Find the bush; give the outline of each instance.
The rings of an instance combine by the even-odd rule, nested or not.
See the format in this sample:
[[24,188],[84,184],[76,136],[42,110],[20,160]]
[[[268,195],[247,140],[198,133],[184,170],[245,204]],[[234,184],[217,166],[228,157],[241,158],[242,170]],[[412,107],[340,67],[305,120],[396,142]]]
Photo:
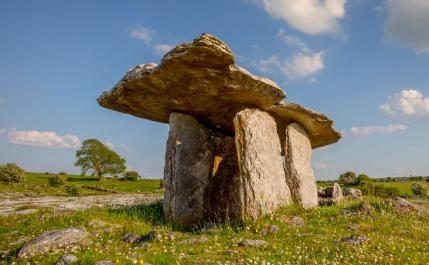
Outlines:
[[8,164],[0,165],[0,180],[1,182],[10,183],[20,183],[24,182],[25,176],[25,171],[14,163],[6,163]]
[[61,171],[57,174],[62,175],[67,175],[67,173],[63,171]]
[[372,182],[372,179],[366,175],[364,174],[359,174],[356,181],[356,184],[359,184],[363,182]]
[[73,185],[68,185],[66,186],[65,187],[65,193],[66,191],[67,195],[72,196],[80,196],[81,193],[80,190],[77,186]]
[[60,186],[64,184],[65,180],[63,176],[59,175],[54,175],[49,177],[48,178],[48,184],[51,186]]
[[124,180],[129,181],[137,181],[139,177],[139,174],[135,171],[129,171],[125,173],[125,175]]
[[426,187],[425,187],[421,184],[417,183],[413,183],[411,187],[412,193],[415,195],[427,195],[427,191]]

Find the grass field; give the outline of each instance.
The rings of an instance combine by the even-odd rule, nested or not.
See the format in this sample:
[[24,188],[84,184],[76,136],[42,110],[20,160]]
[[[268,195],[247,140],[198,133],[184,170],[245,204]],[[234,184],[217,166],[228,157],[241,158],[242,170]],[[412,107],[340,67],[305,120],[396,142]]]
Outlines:
[[[32,238],[45,231],[61,228],[83,226],[90,232],[92,241],[88,246],[72,251],[79,259],[79,264],[92,264],[97,260],[109,259],[118,264],[141,264],[145,261],[155,264],[308,264],[429,264],[429,227],[427,218],[410,213],[396,213],[388,203],[379,199],[367,198],[377,211],[371,216],[359,210],[359,202],[355,201],[346,202],[340,206],[322,207],[310,210],[306,210],[292,206],[284,208],[272,215],[255,222],[251,222],[235,227],[225,225],[204,231],[186,232],[177,229],[163,218],[161,205],[137,206],[117,210],[97,209],[63,214],[59,215],[49,211],[27,216],[11,216],[0,219],[0,250],[15,252],[23,243],[21,238]],[[122,238],[125,232],[144,234],[155,229],[163,235],[161,240],[153,242],[146,248],[124,242]],[[58,251],[45,255],[35,256],[29,259],[18,260],[11,255],[0,260],[4,264],[53,264],[64,252]],[[245,248],[236,245],[241,239],[262,239],[269,243],[265,246],[260,248]],[[368,240],[364,244],[354,245],[340,240],[351,235],[365,236]],[[269,224],[277,225],[280,230],[275,234],[263,236],[259,232]],[[306,224],[302,227],[291,226],[287,221],[293,216],[301,216]],[[182,244],[183,239],[204,237],[208,240],[197,244]],[[95,220],[104,222],[108,226],[99,227],[90,225]],[[349,228],[352,223],[356,228]],[[175,238],[168,237],[171,233]]]
[[[94,177],[75,175],[65,175],[64,177],[66,180],[63,186],[54,187],[48,186],[48,178],[50,174],[27,172],[24,183],[20,184],[10,184],[0,183],[0,193],[5,192],[13,192],[30,193],[34,195],[65,195],[64,186],[68,185],[72,185],[80,187],[85,185],[90,186],[102,187],[106,189],[113,190],[119,192],[161,192],[160,187],[160,180],[154,179],[142,179],[138,181],[123,181],[116,179],[106,179],[100,182]],[[89,189],[81,189],[82,195],[104,194],[107,192],[103,192]]]
[[425,181],[397,181],[395,182],[377,182],[374,184],[379,185],[383,185],[392,187],[396,187],[400,192],[403,195],[412,195],[412,192],[411,187],[413,183],[419,183],[423,185],[424,186],[429,186],[429,183]]

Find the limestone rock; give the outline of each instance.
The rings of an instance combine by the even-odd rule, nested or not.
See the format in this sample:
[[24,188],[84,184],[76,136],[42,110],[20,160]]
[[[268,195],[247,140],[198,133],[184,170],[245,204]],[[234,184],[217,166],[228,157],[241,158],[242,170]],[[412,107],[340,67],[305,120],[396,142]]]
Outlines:
[[269,225],[261,230],[259,234],[262,236],[265,236],[278,233],[280,229],[279,228],[277,225],[271,225],[273,224]]
[[285,134],[286,134],[284,146],[285,154],[285,164],[286,180],[291,192],[292,197],[295,203],[302,205],[305,208],[311,208],[318,205],[318,197],[316,181],[311,165],[311,160],[312,150],[310,141],[307,133],[304,128],[297,123],[292,123],[286,127]]
[[298,216],[294,216],[287,222],[291,225],[298,227],[303,227],[305,224],[304,220],[300,217]]
[[315,148],[331,144],[336,142],[341,138],[341,134],[333,128],[333,121],[323,114],[311,110],[295,103],[282,101],[270,107],[267,111],[274,116],[277,122],[280,136],[283,143],[285,137],[284,132],[286,127],[291,123],[296,122],[305,128],[311,143],[312,148]]
[[209,131],[194,118],[189,115],[177,113],[172,113],[169,120],[170,128],[165,157],[164,180],[165,191],[164,200],[164,213],[166,217],[186,227],[196,225],[203,221],[205,208],[205,199],[209,183],[214,157],[215,145],[211,138]]
[[247,239],[240,241],[238,244],[238,246],[245,247],[262,247],[267,245],[268,243],[266,241],[262,240],[256,240]]
[[240,175],[240,199],[243,219],[249,218],[254,219],[266,214],[272,213],[280,207],[291,203],[291,196],[289,188],[286,183],[285,175],[281,153],[281,147],[278,135],[275,121],[269,114],[263,111],[255,109],[247,109],[238,113],[234,119],[235,133],[235,137]]
[[194,237],[186,239],[183,240],[178,242],[178,244],[185,245],[193,245],[198,244],[205,243],[209,241],[208,237],[204,236],[200,236],[198,237]]
[[137,243],[141,241],[141,236],[133,233],[127,233],[123,236],[122,240],[125,242],[132,244]]
[[178,112],[190,114],[208,126],[231,132],[234,130],[232,120],[237,112],[248,107],[256,107],[265,109],[285,98],[285,93],[271,80],[255,76],[234,64],[234,55],[227,45],[215,37],[208,34],[203,34],[191,43],[180,44],[163,57],[160,66],[153,63],[139,65],[129,71],[123,78],[111,91],[103,93],[98,100],[101,106],[147,119],[167,123],[171,112]]
[[333,188],[332,195],[333,201],[334,203],[338,203],[342,201],[343,199],[343,195],[342,190],[339,184],[338,183],[334,183]]
[[360,189],[354,188],[350,188],[346,187],[348,188],[344,188],[343,193],[344,196],[347,196],[353,198],[358,199],[362,198],[362,193]]
[[74,263],[78,261],[78,258],[76,256],[72,255],[64,255],[60,257],[55,264],[56,265],[69,265]]
[[212,173],[212,177],[210,181],[210,187],[208,193],[208,202],[206,215],[209,220],[218,221],[222,221],[227,219],[233,221],[241,219],[240,188],[240,176],[237,158],[237,155],[234,138],[230,137],[225,137],[217,140],[217,145],[214,158],[214,163]]
[[337,241],[338,242],[348,243],[354,245],[359,245],[363,244],[369,240],[367,236],[361,235],[352,235],[348,237],[345,237]]
[[80,244],[87,238],[88,234],[84,228],[68,228],[66,229],[49,231],[44,233],[35,239],[24,245],[19,251],[17,256],[18,258],[35,254],[45,253],[52,250],[58,249]]

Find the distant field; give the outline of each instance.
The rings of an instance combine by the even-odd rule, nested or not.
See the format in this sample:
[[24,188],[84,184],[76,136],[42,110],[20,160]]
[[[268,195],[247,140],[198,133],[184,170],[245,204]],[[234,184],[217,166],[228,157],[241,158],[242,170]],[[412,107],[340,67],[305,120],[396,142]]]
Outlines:
[[398,181],[394,182],[377,182],[374,184],[379,185],[383,185],[393,187],[395,187],[399,190],[401,194],[406,195],[412,195],[411,187],[413,183],[419,183],[425,186],[429,186],[429,183],[425,181]]
[[[17,184],[11,185],[3,183],[0,183],[0,192],[20,192],[37,194],[42,195],[65,195],[65,186],[69,186],[73,185],[78,187],[90,185],[120,192],[161,192],[160,187],[160,180],[156,179],[143,179],[135,182],[129,181],[124,181],[116,179],[106,179],[100,182],[95,178],[90,176],[70,175],[64,175],[65,181],[64,185],[56,187],[52,187],[48,185],[48,178],[51,174],[27,172],[25,182],[22,184]],[[81,189],[81,195],[86,195],[105,194],[106,192],[92,190],[90,189]]]

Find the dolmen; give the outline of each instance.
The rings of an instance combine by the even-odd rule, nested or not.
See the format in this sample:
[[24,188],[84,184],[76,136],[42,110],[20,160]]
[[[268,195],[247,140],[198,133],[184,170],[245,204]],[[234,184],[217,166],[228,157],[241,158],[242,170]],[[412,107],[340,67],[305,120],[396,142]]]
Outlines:
[[163,206],[165,217],[185,227],[192,227],[207,221],[240,221],[257,218],[275,212],[279,207],[295,203],[309,209],[318,205],[318,196],[316,182],[311,165],[312,149],[336,143],[342,137],[333,127],[333,121],[324,115],[285,100],[286,94],[276,83],[266,78],[256,76],[235,64],[234,54],[224,42],[209,34],[203,34],[192,42],[179,45],[163,56],[160,64],[151,63],[138,65],[132,69],[109,91],[102,94],[97,101],[103,107],[150,120],[169,124],[170,130],[166,146],[164,176],[165,192]]

